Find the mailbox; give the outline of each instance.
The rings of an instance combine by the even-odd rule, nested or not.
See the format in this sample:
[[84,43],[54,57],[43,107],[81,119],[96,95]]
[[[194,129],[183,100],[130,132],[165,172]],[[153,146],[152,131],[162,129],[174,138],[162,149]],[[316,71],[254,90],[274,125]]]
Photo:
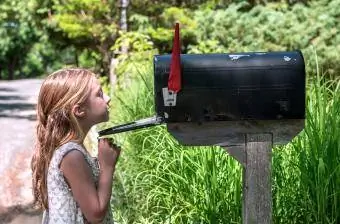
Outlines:
[[[300,51],[290,51],[288,52],[253,52],[229,54],[193,54],[181,55],[182,90],[173,97],[173,93],[167,94],[167,86],[170,64],[170,55],[154,56],[154,83],[155,107],[157,116],[162,118],[167,124],[168,131],[183,145],[223,145],[227,146],[244,145],[244,133],[273,133],[273,143],[280,144],[286,144],[303,129],[305,116],[305,66],[303,56]],[[175,97],[170,104],[166,102]]]
[[177,93],[167,90],[168,83],[171,55],[159,55],[154,57],[154,77],[155,117],[142,120],[100,131],[99,135],[111,134],[159,124],[166,123],[168,130],[182,145],[219,145],[232,146],[244,144],[244,133],[273,133],[273,143],[283,144],[289,141],[303,129],[305,116],[305,66],[303,56],[300,51],[288,51],[286,52],[252,52],[228,54],[181,54],[180,59],[182,89]]
[[304,119],[305,113],[305,68],[302,54],[298,51],[286,52],[250,53],[228,54],[193,54],[181,55],[182,90],[177,94],[175,104],[168,106],[166,102],[171,95],[165,93],[168,82],[171,55],[154,56],[154,82],[156,115],[163,117],[166,123],[181,122],[196,122],[200,123],[214,121],[262,120]]

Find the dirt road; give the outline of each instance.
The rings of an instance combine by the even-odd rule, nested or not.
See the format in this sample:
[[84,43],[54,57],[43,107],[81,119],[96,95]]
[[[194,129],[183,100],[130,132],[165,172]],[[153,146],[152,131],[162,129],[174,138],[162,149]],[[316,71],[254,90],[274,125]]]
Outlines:
[[27,80],[7,81],[0,81],[0,179],[0,223],[8,223],[12,224],[21,223],[32,224],[41,222],[41,214],[30,207],[33,199],[32,192],[30,162],[33,150],[34,138],[34,128],[36,123],[35,108],[37,97],[42,80],[34,79]]

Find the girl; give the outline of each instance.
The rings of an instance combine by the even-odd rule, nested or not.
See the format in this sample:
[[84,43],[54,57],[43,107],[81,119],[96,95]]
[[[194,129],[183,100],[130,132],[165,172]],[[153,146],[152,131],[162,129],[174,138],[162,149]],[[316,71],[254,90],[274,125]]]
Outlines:
[[34,155],[32,159],[33,183],[33,190],[36,205],[45,210],[42,222],[47,224],[94,223],[113,223],[111,211],[109,204],[111,194],[113,173],[121,150],[116,145],[111,145],[107,139],[100,139],[98,143],[98,159],[91,157],[83,145],[84,138],[91,127],[98,123],[108,121],[108,104],[110,100],[103,92],[98,81],[93,73],[84,69],[63,69],[55,72],[46,78],[41,87],[38,100],[37,111],[37,140]]

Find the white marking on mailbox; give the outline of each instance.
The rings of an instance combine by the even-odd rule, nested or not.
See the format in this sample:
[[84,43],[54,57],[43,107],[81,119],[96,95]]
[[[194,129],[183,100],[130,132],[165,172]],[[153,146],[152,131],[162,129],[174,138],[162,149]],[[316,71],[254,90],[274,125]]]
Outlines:
[[165,87],[163,89],[162,87],[163,94],[164,106],[176,106],[176,103],[177,93],[176,93],[173,91],[167,89],[169,88]]
[[284,56],[284,60],[286,61],[290,61],[292,59],[290,57],[286,56]]
[[232,59],[230,60],[238,60],[239,58],[246,57],[250,57],[250,55],[230,55],[228,56]]

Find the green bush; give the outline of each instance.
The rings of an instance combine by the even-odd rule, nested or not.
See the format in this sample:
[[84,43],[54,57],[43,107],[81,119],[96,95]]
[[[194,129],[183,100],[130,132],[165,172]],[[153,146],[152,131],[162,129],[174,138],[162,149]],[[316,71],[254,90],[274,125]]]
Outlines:
[[222,52],[226,53],[252,51],[280,51],[301,49],[312,73],[316,75],[315,67],[314,52],[316,51],[319,57],[319,65],[332,76],[340,74],[340,37],[339,33],[340,27],[340,0],[332,0],[330,1],[313,1],[307,6],[300,4],[294,4],[292,7],[285,3],[270,3],[264,6],[259,4],[247,12],[242,9],[247,5],[246,3],[232,4],[226,9],[213,10],[209,9],[202,9],[195,12],[194,19],[197,24],[196,30],[197,44],[189,46],[189,53],[202,53]]

